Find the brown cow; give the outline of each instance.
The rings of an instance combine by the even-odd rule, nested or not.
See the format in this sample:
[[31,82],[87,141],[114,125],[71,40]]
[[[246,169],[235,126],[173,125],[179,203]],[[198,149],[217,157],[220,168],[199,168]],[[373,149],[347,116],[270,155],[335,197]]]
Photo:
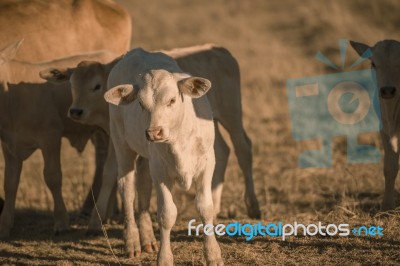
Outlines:
[[60,0],[54,1],[32,0],[2,0],[0,4],[0,47],[4,47],[12,41],[24,39],[24,44],[18,52],[15,59],[33,62],[38,61],[50,60],[80,53],[105,49],[121,54],[129,49],[131,34],[131,20],[127,11],[117,4],[108,0]]

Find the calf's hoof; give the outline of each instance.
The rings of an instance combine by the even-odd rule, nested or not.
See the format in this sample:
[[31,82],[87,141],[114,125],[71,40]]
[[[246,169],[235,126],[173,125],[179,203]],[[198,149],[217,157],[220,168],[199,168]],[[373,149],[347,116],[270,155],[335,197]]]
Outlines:
[[66,235],[71,231],[68,229],[55,229],[54,232],[54,236],[61,236]]
[[98,229],[87,229],[86,233],[84,234],[88,237],[95,237],[102,236],[103,234],[102,230]]
[[224,266],[224,263],[222,259],[217,259],[219,260],[215,260],[207,262],[207,266]]
[[389,211],[395,209],[395,206],[394,201],[388,202],[386,202],[384,201],[381,206],[381,210],[384,211]]
[[382,202],[381,206],[381,210],[383,211],[387,211],[394,210],[396,206],[395,207],[395,203],[396,193],[389,193],[385,191]]
[[245,204],[247,209],[247,213],[250,219],[260,219],[261,217],[261,212],[260,210],[258,201],[256,197],[255,196],[251,197],[246,194],[245,197]]
[[168,254],[163,253],[162,250],[158,253],[157,264],[159,266],[172,266],[174,265],[173,260],[173,256],[171,252],[167,252]]
[[79,218],[84,219],[89,219],[91,216],[91,211],[87,210],[82,210],[79,214]]
[[129,251],[128,253],[128,257],[131,258],[136,258],[141,256],[141,251],[139,250],[137,251]]
[[10,230],[0,230],[0,240],[5,240],[9,239],[10,235]]
[[154,243],[145,244],[147,245],[142,246],[142,250],[147,253],[151,253],[156,252],[159,250],[157,242],[152,242]]

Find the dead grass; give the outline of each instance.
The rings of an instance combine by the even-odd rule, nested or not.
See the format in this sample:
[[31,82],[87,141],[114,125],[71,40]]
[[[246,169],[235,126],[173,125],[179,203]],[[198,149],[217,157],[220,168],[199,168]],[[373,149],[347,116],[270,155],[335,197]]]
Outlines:
[[[385,38],[397,38],[400,7],[397,1],[333,1],[329,2],[306,0],[301,2],[293,0],[267,1],[263,0],[243,1],[180,1],[176,0],[156,1],[119,0],[133,15],[133,46],[141,46],[148,49],[165,49],[211,42],[225,46],[238,58],[242,72],[242,89],[245,125],[253,142],[254,164],[254,175],[257,192],[263,211],[263,221],[274,222],[301,222],[348,223],[352,226],[364,224],[383,226],[385,235],[379,238],[365,237],[296,237],[284,242],[276,238],[256,238],[249,243],[242,238],[231,238],[223,237],[219,239],[226,265],[400,265],[400,216],[399,211],[386,215],[379,214],[379,204],[382,198],[383,188],[382,164],[346,165],[345,160],[346,139],[340,136],[334,140],[334,167],[330,169],[297,169],[297,156],[303,150],[318,145],[314,140],[296,144],[291,135],[285,81],[290,78],[319,75],[333,72],[314,59],[314,55],[319,49],[336,63],[340,60],[337,42],[341,37],[372,43]],[[157,257],[153,254],[144,254],[138,260],[128,260],[123,256],[122,225],[116,224],[107,225],[109,239],[119,262],[114,259],[103,237],[90,239],[84,236],[86,221],[73,220],[71,233],[58,237],[52,236],[52,199],[42,177],[42,161],[38,152],[25,163],[17,200],[17,214],[11,240],[0,243],[0,263],[7,265],[100,265],[114,264],[154,265]],[[89,185],[93,170],[92,146],[79,156],[64,142],[63,149],[63,191],[67,207],[73,217],[79,209]],[[202,265],[201,239],[187,236],[187,221],[197,217],[192,207],[193,193],[182,196],[177,192],[178,204],[181,208],[180,215],[172,234],[173,251],[177,265]],[[242,198],[243,190],[242,177],[235,158],[231,155],[223,198],[223,211],[231,210],[237,213],[236,219],[243,223],[247,221]],[[362,137],[363,141],[381,146],[378,134],[370,134]],[[358,55],[349,49],[348,62],[354,62]],[[3,182],[4,162],[0,160],[0,183]],[[217,222],[228,223],[229,219],[221,219]],[[152,213],[156,212],[153,198]],[[359,69],[368,67],[366,62]],[[153,227],[158,230],[157,222]]]

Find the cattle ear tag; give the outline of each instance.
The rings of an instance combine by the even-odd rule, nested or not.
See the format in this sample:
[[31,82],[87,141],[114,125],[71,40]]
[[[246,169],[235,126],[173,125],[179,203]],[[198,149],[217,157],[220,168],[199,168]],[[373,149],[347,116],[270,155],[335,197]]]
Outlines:
[[117,105],[123,105],[131,103],[135,98],[134,95],[134,89],[132,85],[130,84],[122,84],[124,85],[119,85],[111,89],[104,94],[104,97],[106,101],[112,104]]

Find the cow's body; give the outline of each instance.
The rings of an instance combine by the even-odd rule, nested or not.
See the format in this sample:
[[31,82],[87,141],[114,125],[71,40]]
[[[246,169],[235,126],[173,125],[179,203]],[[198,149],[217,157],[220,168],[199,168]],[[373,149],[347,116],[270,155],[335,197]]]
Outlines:
[[384,150],[384,165],[385,189],[382,204],[382,210],[391,210],[395,208],[395,182],[399,169],[399,157],[400,119],[399,114],[400,102],[400,79],[398,74],[400,71],[400,66],[398,62],[400,55],[400,42],[392,40],[385,40],[377,43],[372,47],[361,43],[353,42],[350,43],[361,57],[369,48],[372,52],[371,65],[374,69],[376,74],[379,97],[382,128],[380,133]]
[[[211,181],[215,163],[215,159],[213,146],[214,140],[214,128],[211,108],[206,97],[200,97],[208,91],[210,85],[209,81],[201,78],[191,78],[181,70],[173,59],[161,53],[148,53],[141,49],[134,49],[126,55],[113,67],[108,80],[108,87],[111,88],[105,95],[106,100],[111,103],[125,106],[110,106],[110,134],[115,150],[118,163],[118,182],[119,190],[123,199],[125,215],[125,237],[127,252],[131,257],[140,249],[140,245],[132,205],[134,197],[134,165],[133,161],[137,154],[149,160],[150,174],[156,185],[158,200],[158,216],[161,232],[161,244],[158,260],[158,265],[173,265],[173,260],[170,245],[170,231],[175,222],[177,212],[176,207],[172,199],[171,189],[174,183],[178,183],[183,189],[189,189],[193,180],[196,184],[197,192],[197,200],[196,207],[204,223],[212,224],[213,218],[213,206],[211,192]],[[206,258],[208,264],[222,265],[220,249],[214,235],[206,237],[204,250]]]
[[[44,175],[46,183],[51,191],[54,201],[55,232],[59,232],[68,228],[68,217],[61,193],[61,176],[60,157],[61,137],[66,137],[79,152],[83,150],[88,140],[98,128],[94,126],[85,126],[72,121],[67,116],[68,107],[72,101],[72,97],[69,84],[65,83],[58,85],[43,81],[39,76],[39,71],[50,66],[46,63],[33,64],[14,61],[8,62],[2,61],[0,73],[1,77],[0,98],[0,135],[3,153],[5,160],[5,179],[4,183],[5,193],[5,201],[3,210],[0,217],[0,237],[7,237],[13,224],[16,194],[23,162],[38,148],[42,151],[44,162]],[[51,61],[51,65],[56,64],[60,67],[73,66],[85,59],[89,58],[106,62],[116,54],[106,54],[102,52],[80,55],[57,61]],[[18,72],[23,76],[17,76]]]
[[105,49],[121,54],[129,49],[131,33],[131,20],[127,11],[117,4],[108,0],[60,0],[54,1],[32,0],[3,0],[0,4],[0,47],[4,47],[11,42],[21,39],[25,40],[15,59],[34,62],[54,59],[81,53]]

